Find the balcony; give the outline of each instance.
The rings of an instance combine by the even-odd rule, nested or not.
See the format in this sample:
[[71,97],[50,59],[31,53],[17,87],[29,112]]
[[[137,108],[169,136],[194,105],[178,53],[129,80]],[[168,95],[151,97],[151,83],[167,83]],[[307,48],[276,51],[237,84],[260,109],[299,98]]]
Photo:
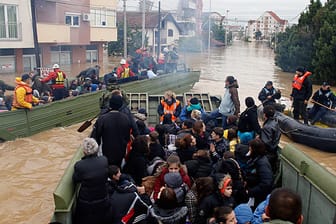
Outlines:
[[117,41],[117,28],[115,27],[90,27],[90,41],[93,42],[102,42]]
[[22,40],[22,24],[20,23],[0,23],[0,40],[11,41],[11,40],[15,41],[19,41]]
[[70,27],[69,25],[59,24],[37,23],[37,27],[38,39],[39,43],[69,43],[71,42],[70,33]]

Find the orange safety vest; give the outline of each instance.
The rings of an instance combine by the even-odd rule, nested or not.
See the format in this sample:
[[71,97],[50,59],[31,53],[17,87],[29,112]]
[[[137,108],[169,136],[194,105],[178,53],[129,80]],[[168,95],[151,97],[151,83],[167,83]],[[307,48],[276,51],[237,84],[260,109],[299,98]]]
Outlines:
[[14,92],[14,96],[12,106],[16,108],[24,108],[26,107],[22,107],[17,101],[16,90],[21,87],[23,87],[24,88],[26,92],[25,99],[26,102],[31,103],[33,102],[32,88],[26,85],[22,84],[18,84],[15,89]]
[[160,118],[161,123],[165,114],[171,114],[172,116],[172,121],[176,122],[177,117],[174,116],[174,113],[176,109],[180,104],[180,101],[178,100],[176,100],[176,102],[169,106],[165,100],[161,100],[161,105],[163,106],[163,110],[164,114]]
[[292,86],[294,88],[298,90],[301,90],[303,83],[306,78],[307,77],[312,74],[311,72],[307,71],[304,75],[300,76],[299,76],[296,74],[293,79]]

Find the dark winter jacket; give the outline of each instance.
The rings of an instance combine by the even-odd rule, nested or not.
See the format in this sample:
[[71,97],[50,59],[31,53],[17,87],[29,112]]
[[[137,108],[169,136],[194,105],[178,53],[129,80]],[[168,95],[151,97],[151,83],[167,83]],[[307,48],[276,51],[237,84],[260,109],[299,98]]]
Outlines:
[[187,149],[183,149],[177,148],[176,152],[180,159],[181,163],[185,164],[185,161],[192,160],[193,155],[196,151],[196,148],[192,146],[188,147]]
[[109,165],[116,165],[120,167],[123,159],[125,155],[125,151],[127,144],[130,139],[131,124],[127,116],[123,113],[116,111],[111,111],[107,113],[102,115],[98,119],[95,124],[92,132],[91,137],[95,139],[100,146],[102,143],[102,150],[103,154],[108,158]]
[[124,172],[129,174],[134,180],[136,184],[136,185],[141,186],[142,182],[142,178],[148,176],[147,169],[149,162],[145,155],[135,151],[131,151],[125,166],[124,168]]
[[[330,89],[324,90],[321,87],[319,90],[315,92],[312,98],[315,101],[328,107],[333,106],[335,106],[336,101],[336,97]],[[321,107],[320,105],[314,104],[314,107]]]
[[222,206],[234,207],[235,203],[232,197],[229,198],[225,197],[225,198],[220,195],[220,194],[216,192],[209,195],[202,199],[199,203],[199,212],[196,218],[196,222],[194,223],[198,224],[207,223],[206,220],[211,217],[212,217],[214,212],[214,208]]
[[208,138],[209,137],[207,133],[205,132],[201,135],[200,135],[193,133],[191,134],[195,137],[196,141],[196,148],[197,150],[204,149],[209,149]]
[[214,152],[210,152],[211,159],[213,163],[215,163],[219,160],[223,158],[224,151],[225,152],[229,150],[229,143],[225,138],[221,138],[220,140],[216,142],[217,141],[211,141],[211,143],[213,143],[215,147],[215,151]]
[[272,152],[272,153],[276,152],[280,139],[281,135],[280,128],[277,120],[275,119],[277,118],[268,118],[264,123],[260,133],[260,138],[263,142],[265,145],[268,152]]
[[[265,84],[265,86],[260,92],[258,96],[258,99],[262,102],[263,106],[270,105],[275,103],[275,99],[280,99],[282,94],[273,87],[271,89],[267,89]],[[270,100],[269,98],[268,100],[268,96],[271,96]]]
[[150,208],[150,215],[156,220],[163,224],[185,224],[186,222],[186,218],[188,210],[186,206],[180,207],[173,209],[164,209],[160,208],[156,205],[154,205],[154,206]]
[[81,160],[76,163],[74,167],[73,180],[76,183],[81,183],[81,187],[79,193],[78,199],[86,201],[93,201],[101,199],[107,197],[107,187],[108,167],[107,158],[104,156],[99,157],[95,155],[93,156],[84,156]]
[[255,133],[260,134],[260,126],[258,120],[257,110],[257,106],[256,105],[252,105],[254,106],[248,108],[243,112],[241,114],[239,118],[238,126],[238,130],[241,132],[250,132],[254,131]]
[[192,177],[194,180],[200,177],[209,177],[212,171],[212,164],[210,159],[206,158],[198,157],[198,158],[191,160],[187,161],[186,160],[184,164],[186,165],[188,172],[189,177]]
[[132,131],[132,135],[135,137],[137,137],[139,134],[138,126],[137,125],[133,115],[130,110],[127,104],[125,102],[119,110],[119,112],[124,113],[128,118],[131,124]]
[[151,204],[149,197],[145,194],[140,195],[135,192],[125,192],[116,190],[113,194],[109,200],[111,205],[110,213],[112,217],[109,221],[113,224],[121,224],[125,223],[129,224],[134,223],[143,223],[147,216],[148,210]]
[[156,143],[150,143],[149,148],[149,153],[148,157],[149,161],[152,161],[155,157],[159,157],[164,160],[166,155],[165,156],[165,152],[162,146],[161,145],[161,144],[154,142]]
[[308,101],[312,94],[312,83],[309,77],[306,77],[302,85],[302,88],[299,90],[295,88],[292,88],[292,92],[290,96],[292,96],[295,101],[302,101],[306,100]]
[[246,179],[248,192],[248,196],[250,197],[254,197],[255,199],[255,205],[257,205],[266,198],[269,193],[270,193],[272,189],[273,179],[273,175],[271,166],[266,156],[256,156],[258,157],[252,158],[248,161],[248,165]]
[[74,219],[74,224],[80,224],[103,223],[106,219],[106,215],[109,209],[107,186],[108,168],[108,163],[107,158],[103,156],[99,157],[95,156],[86,156],[76,163],[74,167],[73,179],[74,183],[80,183],[81,186],[77,200],[77,204]]

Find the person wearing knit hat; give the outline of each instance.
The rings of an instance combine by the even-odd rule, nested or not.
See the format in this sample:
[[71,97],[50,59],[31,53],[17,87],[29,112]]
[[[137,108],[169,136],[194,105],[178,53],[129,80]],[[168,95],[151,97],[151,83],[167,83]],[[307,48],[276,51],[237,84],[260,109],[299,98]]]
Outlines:
[[253,214],[251,208],[246,204],[239,204],[234,210],[236,217],[238,223],[236,224],[250,224],[253,218]]
[[201,120],[205,114],[206,114],[200,103],[198,98],[197,97],[193,97],[188,100],[187,101],[187,105],[182,108],[181,113],[179,117],[179,119],[183,122],[188,119],[191,119],[191,114],[193,110],[197,110],[201,112],[201,116],[200,114]]
[[33,92],[31,87],[30,86],[31,82],[31,78],[29,74],[24,74],[20,77],[16,78],[16,85],[17,85],[14,91],[14,94],[12,106],[11,110],[24,109],[32,109],[33,105],[33,104],[37,104],[41,101],[39,99],[33,96]]
[[290,95],[290,100],[293,101],[293,116],[295,120],[299,120],[300,116],[301,116],[304,121],[304,124],[308,125],[308,121],[307,106],[309,100],[312,95],[312,83],[309,77],[312,73],[308,71],[302,67],[298,67],[296,70],[296,74],[293,78],[292,85],[292,91]]
[[[74,168],[73,176],[72,178],[75,185],[81,184],[78,194],[77,199],[77,204],[76,209],[74,213],[75,223],[87,224],[90,223],[105,223],[105,215],[108,211],[109,208],[107,188],[108,168],[108,161],[106,157],[97,155],[98,149],[98,145],[94,138],[85,138],[82,143],[82,149],[84,153],[84,157],[80,160],[75,163]],[[98,207],[100,209],[95,209]]]
[[271,81],[267,81],[265,85],[259,93],[258,98],[264,106],[272,104],[274,104],[277,102],[274,100],[282,98],[281,97],[281,91],[273,87],[273,82]]
[[336,98],[335,94],[331,91],[330,86],[326,81],[324,81],[319,89],[313,94],[312,101],[314,105],[309,111],[309,116],[311,119],[311,123],[312,125],[323,118],[328,111],[336,111],[335,107],[336,103]]
[[112,95],[112,96],[109,103],[111,111],[112,110],[119,110],[119,109],[122,105],[123,104],[122,97],[119,95]]
[[123,104],[122,96],[118,95],[112,95],[110,101],[109,100],[110,111],[106,113],[99,116],[94,126],[91,136],[93,138],[97,141],[98,145],[102,145],[102,154],[108,158],[109,165],[115,165],[121,167],[122,160],[124,159],[126,152],[127,143],[129,142],[131,130],[134,130],[132,124],[132,120],[135,126],[137,126],[133,117],[129,118],[127,114],[119,111]]

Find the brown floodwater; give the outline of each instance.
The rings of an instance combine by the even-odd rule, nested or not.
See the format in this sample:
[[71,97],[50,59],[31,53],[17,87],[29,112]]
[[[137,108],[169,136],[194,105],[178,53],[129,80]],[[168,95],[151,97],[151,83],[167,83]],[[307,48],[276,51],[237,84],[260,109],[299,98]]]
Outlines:
[[[3,143],[0,143],[0,223],[49,223],[54,207],[52,193],[74,153],[78,149],[82,139],[90,133],[91,127],[81,134],[76,131],[81,124],[77,124],[69,127],[57,128],[29,137]],[[234,42],[232,46],[225,48],[212,49],[210,55],[203,53],[186,54],[180,53],[181,58],[194,70],[201,70],[201,80],[193,88],[192,92],[207,92],[214,95],[222,95],[224,90],[224,80],[227,75],[232,75],[236,77],[240,87],[238,92],[243,110],[244,106],[244,98],[252,95],[258,104],[257,97],[258,93],[268,79],[274,81],[274,86],[281,89],[283,96],[288,97],[291,89],[291,81],[293,74],[281,72],[274,64],[274,53],[265,44],[254,43]],[[336,155],[331,153],[325,153],[300,144],[292,143],[298,147],[332,172],[336,174],[336,170],[334,162]],[[72,77],[89,65],[74,65],[70,67],[64,66],[64,70]],[[117,65],[119,58],[109,58],[101,74],[108,72]],[[0,75],[1,79],[13,84],[15,75]],[[285,144],[292,141],[283,136],[280,143]],[[314,86],[315,90],[319,86]]]

